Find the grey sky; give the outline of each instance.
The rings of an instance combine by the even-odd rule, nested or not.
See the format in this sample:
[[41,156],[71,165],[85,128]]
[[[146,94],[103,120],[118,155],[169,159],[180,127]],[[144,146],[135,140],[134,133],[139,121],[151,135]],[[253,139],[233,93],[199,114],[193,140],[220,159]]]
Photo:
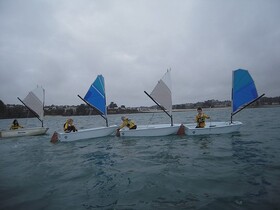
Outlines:
[[202,101],[210,99],[230,100],[232,70],[240,68],[249,70],[255,81],[259,94],[264,93],[268,96],[280,96],[279,80],[280,76],[280,0],[214,0],[210,1],[196,0],[176,0],[172,1],[162,0],[104,0],[100,1],[94,0],[0,0],[0,99],[5,103],[19,103],[16,97],[24,97],[27,93],[38,85],[42,85],[46,90],[46,104],[66,104],[70,105],[83,103],[76,94],[84,95],[98,74],[105,76],[107,103],[113,101],[119,105],[133,106],[154,104],[142,91],[150,92],[169,67],[172,69],[173,104]]

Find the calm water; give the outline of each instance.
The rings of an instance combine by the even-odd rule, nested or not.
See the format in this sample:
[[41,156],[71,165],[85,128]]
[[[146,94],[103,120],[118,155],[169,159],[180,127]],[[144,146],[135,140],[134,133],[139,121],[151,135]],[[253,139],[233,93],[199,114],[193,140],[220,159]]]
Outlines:
[[[279,120],[280,108],[260,108],[256,109],[245,109],[234,118],[244,123],[240,133],[197,137],[179,136],[144,138],[124,138],[110,137],[86,140],[78,142],[53,144],[49,141],[54,130],[60,130],[66,118],[62,117],[47,117],[45,121],[46,126],[50,128],[48,135],[35,137],[6,139],[0,141],[0,209],[101,209],[255,209],[280,209],[280,125]],[[168,123],[169,119],[162,114],[136,114],[128,116],[140,124],[154,123],[158,122]],[[84,128],[104,125],[103,118],[96,116],[73,117],[75,123],[78,128]],[[204,111],[215,120],[229,120],[230,109],[212,109]],[[174,123],[192,122],[195,111],[174,113]],[[37,123],[36,119],[19,119],[20,124],[31,125]],[[110,124],[120,124],[120,115],[109,116]],[[5,130],[13,120],[0,120],[0,127]]]

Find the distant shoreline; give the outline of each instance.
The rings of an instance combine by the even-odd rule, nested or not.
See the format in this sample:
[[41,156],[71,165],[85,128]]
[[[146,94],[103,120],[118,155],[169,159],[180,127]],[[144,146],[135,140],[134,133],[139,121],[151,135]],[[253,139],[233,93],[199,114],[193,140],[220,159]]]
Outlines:
[[[125,115],[130,114],[134,114],[151,113],[161,113],[164,111],[158,110],[149,110],[151,111],[147,111],[129,112],[120,112],[108,113],[108,115],[114,115],[121,114]],[[90,116],[99,115],[97,114],[92,114],[88,115],[45,115],[45,117],[56,117],[58,116],[65,117],[84,116]],[[253,107],[249,107],[245,109],[265,108],[275,108],[280,107],[280,105],[260,105],[262,106]],[[176,112],[180,112],[193,111],[197,110],[194,108],[185,109],[174,109],[171,111]],[[203,108],[204,110],[208,110],[208,111],[212,109],[229,109],[232,107],[212,107],[214,108],[209,107],[207,108]],[[15,119],[13,118],[1,118],[0,120],[3,119]],[[19,118],[28,118],[26,117],[16,117]],[[36,118],[34,117],[28,117],[31,118]]]

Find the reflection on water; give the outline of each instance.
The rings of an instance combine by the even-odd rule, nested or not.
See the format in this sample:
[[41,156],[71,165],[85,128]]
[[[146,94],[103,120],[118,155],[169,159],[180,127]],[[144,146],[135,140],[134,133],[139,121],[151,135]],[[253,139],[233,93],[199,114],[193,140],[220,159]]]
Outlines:
[[209,144],[211,144],[211,137],[205,137],[207,136],[203,137],[200,137],[197,141],[198,144],[200,144],[200,148],[202,149],[206,149],[205,150],[209,148]]

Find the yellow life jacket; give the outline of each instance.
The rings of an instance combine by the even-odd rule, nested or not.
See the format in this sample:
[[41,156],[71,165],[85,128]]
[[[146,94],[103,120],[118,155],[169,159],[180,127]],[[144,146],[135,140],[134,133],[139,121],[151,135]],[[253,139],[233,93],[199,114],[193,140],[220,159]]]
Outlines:
[[24,128],[22,126],[18,125],[16,125],[12,124],[10,128],[10,130],[15,130],[20,128]]
[[196,115],[196,120],[198,128],[199,127],[203,127],[201,128],[205,127],[205,120],[206,118],[209,119],[209,116],[203,113],[202,114],[198,115],[200,114]]
[[135,125],[134,121],[129,119],[125,119],[120,127],[120,129],[126,126],[126,127],[131,128],[135,126]]

